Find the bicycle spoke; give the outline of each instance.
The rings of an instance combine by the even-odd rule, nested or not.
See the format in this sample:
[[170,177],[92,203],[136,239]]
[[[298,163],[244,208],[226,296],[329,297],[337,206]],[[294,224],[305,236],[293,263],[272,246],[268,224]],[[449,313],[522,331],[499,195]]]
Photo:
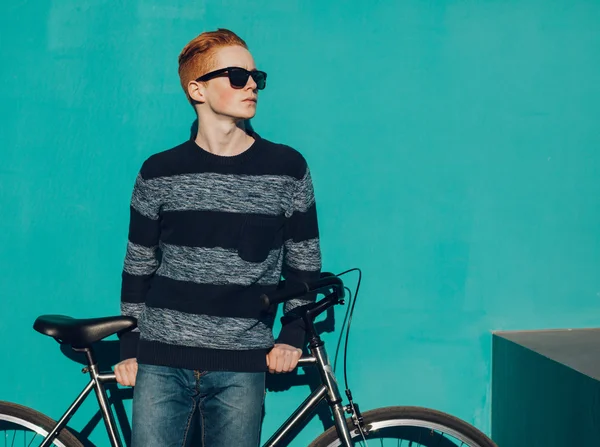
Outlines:
[[[25,427],[19,427],[15,429],[11,428],[15,425],[11,425],[10,427],[0,427],[0,444],[4,447],[39,447],[40,443],[45,439],[45,435]],[[58,445],[55,440],[50,446],[55,447]]]
[[38,435],[37,433],[34,433],[34,435],[27,447],[31,447],[32,442],[33,442]]

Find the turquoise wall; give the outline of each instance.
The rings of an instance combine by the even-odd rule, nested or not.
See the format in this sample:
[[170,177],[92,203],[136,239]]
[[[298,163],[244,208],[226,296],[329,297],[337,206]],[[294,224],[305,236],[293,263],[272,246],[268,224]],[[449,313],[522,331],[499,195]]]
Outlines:
[[[0,398],[32,406],[57,417],[83,385],[84,376],[59,351],[55,342],[30,329],[37,314],[60,313],[81,317],[118,314],[120,276],[126,241],[129,198],[137,170],[146,156],[177,144],[187,137],[194,116],[178,84],[177,57],[183,45],[203,30],[228,26],[247,40],[259,66],[269,73],[269,88],[263,92],[254,128],[268,139],[287,143],[303,151],[312,168],[320,215],[325,269],[336,272],[358,265],[365,272],[361,296],[356,309],[349,353],[351,386],[362,409],[401,404],[429,406],[452,413],[490,433],[491,330],[596,326],[600,320],[600,201],[600,124],[600,2],[592,0],[450,1],[265,1],[226,0],[205,2],[141,0],[123,1],[4,2],[0,8],[1,135],[0,204],[2,208],[0,274]],[[302,385],[284,393],[271,393],[267,400],[266,431],[271,431],[309,388]],[[321,431],[315,419],[292,446],[304,446]],[[90,400],[72,425],[79,429],[90,416],[94,401]],[[99,445],[107,445],[99,430],[92,435]]]

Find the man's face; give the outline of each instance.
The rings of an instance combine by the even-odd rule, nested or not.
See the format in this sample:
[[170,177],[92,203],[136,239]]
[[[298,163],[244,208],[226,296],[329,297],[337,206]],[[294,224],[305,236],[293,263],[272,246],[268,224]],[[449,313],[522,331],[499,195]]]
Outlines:
[[[256,82],[250,76],[244,88],[233,88],[230,83],[228,76],[226,74],[207,81],[204,88],[205,102],[216,114],[223,115],[238,119],[248,119],[253,118],[256,112],[258,91]],[[254,61],[249,51],[241,46],[230,46],[217,49],[215,56],[215,63],[210,71],[228,67],[240,67],[250,71],[256,69]]]

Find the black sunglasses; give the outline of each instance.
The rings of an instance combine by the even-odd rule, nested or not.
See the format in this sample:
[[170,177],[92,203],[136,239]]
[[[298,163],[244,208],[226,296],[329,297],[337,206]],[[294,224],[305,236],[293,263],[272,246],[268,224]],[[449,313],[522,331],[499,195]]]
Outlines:
[[257,85],[257,89],[261,90],[265,88],[267,75],[265,72],[256,70],[249,71],[240,67],[228,67],[220,69],[208,73],[196,79],[197,82],[203,82],[220,76],[227,73],[230,83],[233,88],[240,89],[245,87],[250,76],[251,76]]

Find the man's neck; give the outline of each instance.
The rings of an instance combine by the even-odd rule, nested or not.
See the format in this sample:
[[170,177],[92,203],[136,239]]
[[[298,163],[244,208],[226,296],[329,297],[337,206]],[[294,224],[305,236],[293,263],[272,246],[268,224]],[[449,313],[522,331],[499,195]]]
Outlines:
[[195,139],[196,143],[205,150],[213,154],[221,156],[232,156],[239,155],[250,147],[255,139],[249,135],[246,130],[244,120],[237,123],[230,121],[223,121],[215,120],[210,123],[199,121],[198,128],[198,132]]

